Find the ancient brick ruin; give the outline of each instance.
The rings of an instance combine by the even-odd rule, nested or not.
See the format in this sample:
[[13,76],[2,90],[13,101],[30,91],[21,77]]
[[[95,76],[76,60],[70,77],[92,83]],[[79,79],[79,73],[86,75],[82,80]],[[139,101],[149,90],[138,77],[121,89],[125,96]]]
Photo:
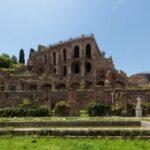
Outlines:
[[33,105],[45,105],[49,108],[53,107],[58,101],[63,100],[70,101],[76,104],[80,108],[84,107],[93,101],[102,102],[112,104],[120,97],[126,103],[131,100],[136,100],[136,96],[142,96],[144,101],[148,101],[150,97],[149,91],[145,90],[128,90],[125,88],[130,86],[129,80],[126,74],[122,71],[116,70],[113,64],[112,58],[106,58],[103,52],[99,48],[93,35],[86,36],[82,35],[81,37],[75,38],[71,38],[66,41],[61,41],[53,45],[49,45],[48,47],[43,47],[38,51],[34,53],[28,61],[27,65],[25,68],[26,71],[30,71],[32,73],[28,75],[17,74],[19,75],[10,75],[1,71],[0,74],[0,107],[15,106],[19,104],[25,97],[31,100]]

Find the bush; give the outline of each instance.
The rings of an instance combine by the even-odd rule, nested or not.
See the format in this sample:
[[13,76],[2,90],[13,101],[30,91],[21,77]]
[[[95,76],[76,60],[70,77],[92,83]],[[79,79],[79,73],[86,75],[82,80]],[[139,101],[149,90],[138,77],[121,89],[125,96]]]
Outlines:
[[34,109],[30,109],[30,116],[36,117],[40,117],[49,116],[49,110],[45,107],[38,107]]
[[70,104],[65,102],[66,101],[61,101],[57,103],[54,109],[56,117],[57,116],[69,116],[70,108],[71,110],[71,105]]
[[44,107],[30,108],[16,107],[18,108],[6,108],[0,109],[0,117],[38,117],[49,116],[49,111],[48,109]]
[[109,114],[110,110],[110,106],[100,103],[95,104],[97,103],[92,103],[92,105],[91,103],[87,109],[87,113],[88,111],[89,116],[104,116]]
[[148,102],[149,103],[144,103],[142,104],[143,114],[145,116],[148,114],[150,114],[150,103]]

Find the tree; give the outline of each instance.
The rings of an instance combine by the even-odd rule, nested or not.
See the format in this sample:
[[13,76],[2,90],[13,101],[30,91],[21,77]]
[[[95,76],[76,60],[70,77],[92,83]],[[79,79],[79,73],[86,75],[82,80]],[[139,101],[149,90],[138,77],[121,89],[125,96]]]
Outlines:
[[13,64],[17,64],[18,62],[17,58],[14,54],[11,59],[12,59],[13,63]]
[[29,56],[29,60],[31,57],[35,52],[35,51],[32,47],[30,50]]
[[0,55],[0,68],[9,68],[13,63],[12,59],[10,57],[8,54],[4,54]]
[[19,55],[19,63],[24,64],[25,64],[25,58],[24,51],[25,50],[21,49]]

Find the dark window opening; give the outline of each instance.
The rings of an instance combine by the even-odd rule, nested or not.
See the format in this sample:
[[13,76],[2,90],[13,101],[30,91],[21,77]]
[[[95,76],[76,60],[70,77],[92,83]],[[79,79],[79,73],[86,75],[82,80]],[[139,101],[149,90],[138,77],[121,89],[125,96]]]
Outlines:
[[58,90],[62,90],[66,89],[66,85],[64,84],[58,84],[56,88]]
[[41,86],[41,90],[46,91],[53,89],[52,88],[51,84],[47,83],[46,83]]
[[16,91],[16,89],[15,85],[10,85],[9,88],[10,91]]
[[30,85],[29,89],[32,91],[37,90],[37,85],[33,84],[34,85]]
[[54,63],[53,61],[54,65],[56,65],[56,54],[57,53],[53,52],[53,59]]
[[105,87],[104,86],[104,81],[99,81],[97,84],[97,85]]
[[2,82],[0,86],[0,91],[4,91],[5,90],[5,86],[3,82]]
[[47,62],[47,55],[45,53],[44,57],[45,65]]
[[86,58],[89,59],[91,58],[91,46],[92,45],[88,44],[86,46]]
[[63,50],[63,56],[65,64],[66,62],[66,49]]
[[74,67],[74,72],[75,74],[79,74],[80,72],[80,65],[79,64],[75,64]]
[[79,58],[80,57],[79,50],[79,46],[75,46],[74,49],[74,58]]
[[67,69],[65,65],[63,73],[65,77],[67,74]]
[[88,63],[86,65],[86,71],[89,72],[91,71],[91,65],[92,64]]
[[56,68],[54,68],[53,71],[54,74],[56,74]]

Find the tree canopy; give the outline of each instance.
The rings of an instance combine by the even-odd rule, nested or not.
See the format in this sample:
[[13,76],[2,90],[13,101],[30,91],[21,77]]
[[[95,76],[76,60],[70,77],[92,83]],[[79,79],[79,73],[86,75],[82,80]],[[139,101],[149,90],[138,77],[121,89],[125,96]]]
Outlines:
[[24,51],[25,50],[21,49],[19,55],[19,63],[24,64],[25,64],[25,58]]
[[29,60],[31,57],[35,52],[35,51],[32,47],[30,50],[29,56]]
[[13,63],[13,61],[11,57],[7,54],[4,54],[0,55],[0,68],[9,68]]

